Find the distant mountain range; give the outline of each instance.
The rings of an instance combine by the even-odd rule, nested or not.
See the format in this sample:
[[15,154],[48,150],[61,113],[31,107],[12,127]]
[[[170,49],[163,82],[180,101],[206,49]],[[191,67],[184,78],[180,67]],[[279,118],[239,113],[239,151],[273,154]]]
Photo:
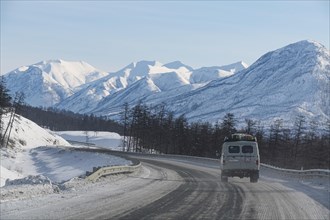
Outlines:
[[51,60],[42,62],[29,66],[21,67],[5,75],[8,88],[12,93],[20,91],[25,93],[27,103],[34,106],[51,106],[80,113],[105,115],[117,120],[125,102],[134,107],[139,101],[152,106],[164,104],[177,115],[184,114],[191,121],[204,121],[215,122],[222,119],[225,114],[229,112],[233,113],[240,122],[247,118],[258,120],[269,123],[278,117],[291,122],[297,114],[304,115],[309,119],[324,122],[330,119],[330,61],[329,50],[317,42],[304,40],[264,54],[249,67],[243,61],[224,66],[206,67],[195,69],[178,61],[172,62],[164,65],[156,61],[143,61],[132,63],[115,73],[109,73],[99,70],[84,62],[72,62],[60,60]]
[[5,75],[7,86],[11,93],[15,95],[15,92],[23,92],[26,98],[25,102],[33,106],[43,106],[48,107],[57,104],[80,90],[78,87],[108,75],[106,72],[98,70],[87,63],[83,62],[75,62],[60,60],[50,60],[41,62],[28,66],[23,66]]

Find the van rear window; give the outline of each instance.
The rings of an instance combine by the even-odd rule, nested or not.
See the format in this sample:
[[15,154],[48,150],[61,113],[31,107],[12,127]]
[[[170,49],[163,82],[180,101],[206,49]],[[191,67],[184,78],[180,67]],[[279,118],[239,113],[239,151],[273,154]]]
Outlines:
[[242,152],[245,153],[253,153],[253,147],[249,145],[244,145],[246,146],[242,146]]
[[240,151],[240,147],[238,146],[229,146],[228,151],[230,153],[239,153]]

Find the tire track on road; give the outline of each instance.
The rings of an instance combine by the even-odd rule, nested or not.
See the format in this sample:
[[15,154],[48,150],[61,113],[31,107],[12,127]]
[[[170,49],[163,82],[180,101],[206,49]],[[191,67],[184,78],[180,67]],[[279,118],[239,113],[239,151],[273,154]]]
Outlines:
[[231,184],[226,184],[220,183],[219,175],[219,171],[211,173],[198,170],[190,167],[192,165],[178,165],[174,162],[163,162],[152,160],[146,160],[142,159],[142,161],[154,165],[168,169],[175,170],[184,180],[183,184],[172,192],[148,205],[119,218],[120,219],[237,219],[241,213],[244,194],[239,186]]

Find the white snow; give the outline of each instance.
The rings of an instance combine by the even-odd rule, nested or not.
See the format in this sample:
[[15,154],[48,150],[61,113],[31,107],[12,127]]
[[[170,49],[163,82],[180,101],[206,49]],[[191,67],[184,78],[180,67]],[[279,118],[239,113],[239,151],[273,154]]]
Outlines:
[[[134,105],[140,100],[144,99],[148,103],[165,103],[167,99],[193,90],[197,87],[204,85],[213,80],[230,76],[241,70],[247,68],[243,62],[238,62],[230,65],[213,67],[204,67],[196,70],[178,61],[172,62],[164,65],[157,61],[140,61],[132,63],[124,68],[115,73],[111,73],[107,76],[79,88],[81,90],[75,90],[73,95],[59,103],[56,107],[70,110],[81,113],[95,113],[108,114],[107,110],[111,105],[111,114],[118,111],[118,107],[122,107],[124,102]],[[98,107],[100,105],[100,111]]]
[[120,135],[116,133],[112,132],[108,132],[88,131],[56,131],[55,133],[60,136],[67,140],[72,141],[81,142],[85,143],[85,142],[96,145],[96,146],[113,150],[121,150],[121,147],[122,139]]
[[261,180],[273,183],[278,183],[290,188],[292,188],[307,195],[320,203],[330,210],[330,179],[325,176],[302,176],[288,173],[284,170],[268,168],[264,166],[260,169]]
[[[108,154],[79,151],[72,150],[72,146],[65,140],[53,132],[45,130],[33,122],[21,116],[14,121],[9,147],[0,149],[1,163],[1,171],[0,175],[1,179],[1,188],[5,185],[25,184],[29,184],[34,181],[37,182],[41,179],[46,179],[52,182],[58,183],[69,180],[78,176],[85,175],[86,171],[92,171],[93,167],[119,165],[128,165],[132,162],[122,158],[113,156]],[[121,139],[118,134],[109,132],[87,132],[94,135],[90,139],[95,144],[104,147],[119,150]],[[86,135],[82,132],[58,132],[64,136],[74,140],[81,141]],[[6,126],[9,120],[9,114],[4,116],[4,125]],[[74,147],[83,148],[82,144]]]
[[[11,138],[14,143],[10,145],[11,149],[18,151],[26,150],[40,146],[55,145],[70,146],[70,144],[65,140],[57,135],[46,130],[42,128],[35,123],[21,116],[17,115],[14,122],[11,134]],[[5,129],[6,128],[11,115],[7,114],[2,117]]]
[[[145,185],[149,181],[154,182],[155,176],[150,177],[150,169],[154,170],[152,175],[165,175],[156,168],[142,166],[138,174],[132,174],[130,178],[120,175],[102,179],[94,184],[91,184],[80,177],[87,171],[92,171],[93,166],[128,165],[130,161],[107,154],[73,150],[65,140],[53,133],[49,133],[30,121],[22,117],[14,125],[14,143],[23,138],[27,145],[15,145],[14,149],[1,150],[1,197],[1,209],[5,210],[7,215],[14,215],[17,210],[21,212],[33,210],[41,205],[48,209],[53,204],[61,204],[67,199],[80,200],[86,203],[88,197],[98,197],[111,190],[116,194],[121,193],[129,196],[130,190],[136,189],[136,184]],[[275,170],[262,167],[261,172],[260,184],[264,187],[282,185],[287,188],[292,188],[306,201],[312,201],[305,198],[311,197],[329,210],[330,186],[328,178],[320,178],[300,179],[295,176],[289,176]],[[173,161],[173,163],[187,163],[200,169],[208,167],[218,171],[218,161],[194,157],[155,155],[151,155],[151,158],[158,160]],[[117,149],[120,145],[120,136],[114,133],[106,132],[87,132],[89,142],[112,149]],[[177,187],[180,183],[178,174],[173,170],[167,170],[166,177],[177,181],[156,181],[158,188],[153,188],[153,195],[169,191]],[[86,133],[82,131],[62,131],[56,133],[68,139],[85,142],[86,138]],[[32,137],[39,136],[40,140],[26,137],[27,132]],[[63,146],[57,146],[51,145],[55,140]],[[236,182],[233,184],[250,185],[243,182]],[[71,211],[67,209],[63,209],[66,214]],[[44,213],[41,218],[48,215]],[[39,133],[46,136],[40,136]],[[147,155],[142,157],[150,157]]]
[[87,63],[82,61],[66,61],[58,59],[60,60],[52,60],[44,61],[28,66],[24,66],[16,69],[10,72],[5,75],[6,80],[6,84],[11,94],[15,94],[17,92],[24,92],[25,96],[25,101],[29,104],[35,106],[51,106],[61,101],[75,93],[79,86],[83,85],[108,75],[106,72],[99,70]]
[[4,186],[7,179],[11,180],[20,179],[24,177],[24,175],[14,170],[10,170],[6,168],[1,165],[0,168],[1,185],[0,183],[1,188],[3,186]]
[[[249,67],[243,61],[224,66],[205,67],[194,70],[178,61],[163,65],[155,61],[142,61],[134,63],[115,73],[90,85],[97,88],[94,93],[88,93],[83,89],[58,105],[57,107],[83,113],[91,113],[110,116],[114,119],[118,119],[125,103],[134,106],[141,100],[145,104],[154,106],[165,103],[170,111],[174,112],[178,117],[183,112],[189,121],[208,121],[213,123],[222,119],[226,113],[233,113],[238,120],[238,125],[243,125],[245,118],[262,121],[262,126],[267,127],[272,123],[274,118],[281,118],[289,128],[296,115],[303,114],[308,121],[318,121],[321,128],[329,118],[329,75],[330,65],[329,50],[322,45],[312,41],[300,41],[267,53],[261,57]],[[100,85],[103,80],[108,80],[113,77],[120,77],[125,84],[116,84],[113,89]]]
[[242,61],[228,65],[208,67],[194,69],[178,61],[165,64],[155,61],[143,61],[135,62],[114,73],[104,73],[81,61],[73,62],[58,60],[45,61],[30,66],[19,68],[5,75],[8,87],[12,92],[23,91],[27,97],[26,102],[31,105],[53,106],[57,108],[69,110],[74,112],[109,116],[117,120],[125,102],[134,107],[140,100],[145,104],[154,106],[164,103],[168,106],[168,110],[173,111],[177,116],[184,113],[189,121],[204,121],[215,122],[221,119],[228,112],[232,113],[244,123],[244,119],[248,118],[264,122],[265,127],[272,122],[274,118],[282,118],[286,124],[298,114],[305,115],[306,119],[320,122],[320,126],[329,119],[329,74],[330,67],[329,50],[317,42],[305,40],[291,44],[279,49],[266,53],[250,66]]

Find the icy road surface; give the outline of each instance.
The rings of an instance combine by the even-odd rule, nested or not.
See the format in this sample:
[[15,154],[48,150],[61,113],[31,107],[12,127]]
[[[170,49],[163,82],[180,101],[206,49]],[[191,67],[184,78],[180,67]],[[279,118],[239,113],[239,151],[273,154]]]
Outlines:
[[220,170],[209,165],[199,166],[195,164],[162,159],[152,159],[140,158],[142,162],[142,168],[133,174],[112,176],[101,179],[94,184],[86,184],[83,179],[74,181],[57,194],[52,194],[21,200],[10,200],[1,202],[1,219],[300,219],[329,219],[329,207],[313,199],[306,194],[269,177],[263,178],[257,183],[250,183],[248,179],[230,178],[229,183],[220,183]]

